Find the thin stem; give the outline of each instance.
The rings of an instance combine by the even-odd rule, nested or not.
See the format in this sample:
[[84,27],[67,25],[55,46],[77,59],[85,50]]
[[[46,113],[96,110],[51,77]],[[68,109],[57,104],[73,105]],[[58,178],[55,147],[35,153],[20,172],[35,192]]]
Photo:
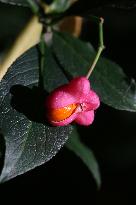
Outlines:
[[101,54],[105,47],[103,41],[103,27],[104,19],[102,18],[98,19],[100,20],[99,25],[99,45],[97,53],[91,67],[90,68],[86,76],[87,80],[89,78],[96,65],[99,58]]

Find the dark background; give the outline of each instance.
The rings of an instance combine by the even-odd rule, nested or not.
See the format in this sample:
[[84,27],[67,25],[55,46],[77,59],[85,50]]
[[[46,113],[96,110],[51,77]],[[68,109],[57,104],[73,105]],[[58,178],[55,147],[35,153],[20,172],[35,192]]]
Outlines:
[[[94,152],[99,164],[102,180],[102,186],[99,192],[97,191],[95,183],[90,173],[84,164],[71,152],[64,148],[50,161],[48,163],[10,181],[0,185],[0,198],[14,203],[21,202],[27,203],[32,202],[37,202],[37,204],[46,204],[54,202],[56,204],[64,203],[102,204],[102,203],[111,205],[116,203],[127,204],[136,203],[136,190],[135,186],[136,182],[136,131],[136,114],[123,111],[119,111],[102,104],[96,115],[94,124],[89,128],[80,127],[80,131],[82,139]],[[136,62],[135,64],[136,54],[135,50],[136,44],[136,9],[120,9],[108,7],[98,9],[94,9],[93,13],[99,16],[103,16],[105,20],[104,29],[104,36],[106,48],[104,55],[122,66],[126,74],[131,77],[136,78]],[[86,22],[83,36],[86,40],[90,40],[95,47],[96,47],[98,39],[97,36],[97,24]],[[8,32],[5,28],[5,33],[1,38],[3,43],[8,36]],[[4,11],[5,5],[0,4],[0,15]],[[11,24],[13,32],[14,33],[15,25]],[[0,25],[4,24],[1,18]],[[5,46],[4,42],[1,48]],[[13,39],[15,35],[11,35]],[[17,13],[20,13],[19,8]],[[11,11],[11,6],[9,10]]]

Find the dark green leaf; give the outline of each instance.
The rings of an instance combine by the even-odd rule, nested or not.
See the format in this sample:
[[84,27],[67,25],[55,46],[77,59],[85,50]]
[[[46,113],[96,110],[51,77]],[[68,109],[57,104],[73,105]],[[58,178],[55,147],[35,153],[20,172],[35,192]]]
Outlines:
[[[93,73],[90,78],[93,89],[97,92],[100,97],[101,101],[117,109],[131,111],[136,111],[136,84],[134,80],[129,80],[125,74],[120,66],[104,58],[100,58]],[[53,39],[53,49],[60,63],[68,74],[71,74],[71,77],[79,76],[87,74],[88,70],[91,65],[96,54],[92,47],[88,44],[77,39],[67,34],[55,33]]]
[[[52,55],[52,53],[51,53],[49,48],[46,47],[45,50],[45,69],[43,69],[43,75],[42,73],[44,86],[48,92],[50,92],[57,87],[64,84],[68,82],[68,81],[65,75],[62,71],[59,66],[56,62]],[[46,69],[47,68],[49,69]]]
[[79,157],[81,158],[81,159],[85,164],[91,172],[95,180],[98,187],[99,189],[101,184],[101,179],[98,165],[94,155],[92,151],[81,142],[79,136],[77,129],[74,126],[74,129],[67,143],[66,142],[66,147],[72,151]]
[[27,0],[0,0],[0,2],[13,5],[22,6],[28,6]]
[[[64,144],[68,138],[68,136],[71,132],[71,126],[59,127],[53,127],[47,124],[45,118],[44,107],[45,94],[47,93],[37,87],[38,81],[39,62],[37,49],[33,48],[26,53],[22,56],[13,64],[8,72],[3,79],[0,84],[0,126],[2,134],[5,140],[6,149],[4,161],[4,165],[0,179],[3,182],[34,168],[46,162],[52,158]],[[45,75],[48,80],[45,86],[47,89],[45,90],[50,90],[54,87],[61,83],[61,79],[58,75],[56,81],[52,82],[54,78],[52,76],[53,74],[49,63],[47,63],[46,68]],[[53,72],[56,73],[58,72],[58,68],[54,61],[52,61]],[[51,61],[51,54],[46,56],[46,60],[47,62]]]

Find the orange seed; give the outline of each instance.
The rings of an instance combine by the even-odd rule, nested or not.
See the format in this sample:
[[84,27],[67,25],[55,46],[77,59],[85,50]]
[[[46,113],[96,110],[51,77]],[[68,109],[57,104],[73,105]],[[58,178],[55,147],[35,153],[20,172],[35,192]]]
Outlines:
[[49,113],[50,117],[51,120],[52,118],[52,121],[60,121],[64,120],[72,115],[74,111],[77,107],[77,104],[73,104],[66,106],[62,108],[55,109],[51,109]]

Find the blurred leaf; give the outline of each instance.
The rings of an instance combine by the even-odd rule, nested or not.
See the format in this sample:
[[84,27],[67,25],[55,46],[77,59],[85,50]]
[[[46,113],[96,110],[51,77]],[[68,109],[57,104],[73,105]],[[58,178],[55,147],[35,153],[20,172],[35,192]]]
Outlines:
[[[53,12],[58,13],[63,12],[69,8],[76,0],[53,0],[51,4],[48,5],[48,12],[51,13],[55,13]],[[23,6],[27,7],[25,6],[29,7],[30,5],[29,3],[33,2],[32,1],[36,2],[36,0],[28,1],[30,0],[0,0],[0,2],[13,5],[19,6]]]
[[28,6],[27,0],[0,0],[0,2],[9,4],[13,5],[22,6]]
[[32,0],[26,0],[28,3],[30,8],[35,15],[38,15],[39,13],[39,7],[36,1]]
[[98,165],[97,161],[92,151],[81,142],[79,136],[78,132],[75,126],[74,129],[67,143],[66,142],[66,147],[75,153],[85,164],[91,172],[95,180],[98,187],[99,189],[101,184],[101,179]]
[[[100,58],[90,78],[93,89],[97,92],[100,97],[101,101],[108,105],[120,110],[136,111],[136,84],[134,80],[129,80],[125,74],[120,66],[104,58]],[[94,50],[90,44],[81,41],[77,39],[72,36],[65,33],[59,33],[55,32],[53,39],[53,49],[56,56],[59,62],[65,71],[66,72],[71,75],[71,77],[86,75],[88,70],[91,65],[96,54]]]
[[[1,131],[5,141],[6,150],[5,151],[4,165],[0,179],[3,182],[26,172],[46,162],[52,158],[64,144],[68,138],[68,136],[71,132],[71,126],[59,127],[53,127],[47,124],[45,120],[45,116],[44,104],[45,96],[46,92],[39,88],[37,86],[39,78],[39,62],[37,49],[33,48],[20,57],[11,67],[8,72],[4,77],[0,84],[0,125]],[[48,79],[49,85],[46,86],[46,90],[50,90],[53,87],[49,84],[53,81],[52,74],[50,71],[50,63],[46,63],[46,78]],[[53,60],[51,66],[52,65],[56,74],[58,67]],[[63,76],[57,76],[58,80],[54,82],[54,86],[56,86],[60,83],[58,79]],[[51,55],[46,57],[46,62],[51,61]]]
[[48,13],[60,13],[65,11],[76,1],[78,0],[53,0],[52,3],[51,2],[48,6],[46,5],[45,9],[46,7],[45,11]]
[[69,16],[64,18],[59,22],[58,27],[59,31],[64,32],[70,33],[71,34],[77,37],[79,37],[81,34],[83,24],[84,20],[82,17],[78,16]]

